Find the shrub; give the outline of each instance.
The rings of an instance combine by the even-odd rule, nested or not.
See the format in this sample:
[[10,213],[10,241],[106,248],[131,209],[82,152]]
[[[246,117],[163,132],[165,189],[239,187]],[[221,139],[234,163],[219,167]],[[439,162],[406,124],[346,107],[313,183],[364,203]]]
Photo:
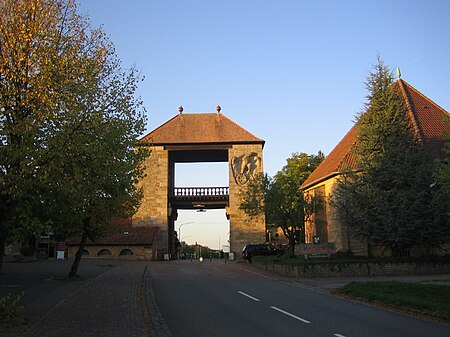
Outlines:
[[13,295],[9,293],[1,297],[0,298],[0,323],[7,325],[18,325],[23,323],[24,319],[23,315],[24,307],[20,302],[24,294],[23,290],[20,294]]

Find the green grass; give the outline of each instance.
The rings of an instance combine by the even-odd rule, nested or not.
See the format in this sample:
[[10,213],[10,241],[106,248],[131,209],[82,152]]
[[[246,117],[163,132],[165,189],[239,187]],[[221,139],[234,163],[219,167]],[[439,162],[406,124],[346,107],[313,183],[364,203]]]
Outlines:
[[412,283],[394,282],[383,282],[353,282],[343,287],[336,290],[336,293],[357,298],[379,303],[397,308],[409,310],[448,322],[450,321],[450,286]]

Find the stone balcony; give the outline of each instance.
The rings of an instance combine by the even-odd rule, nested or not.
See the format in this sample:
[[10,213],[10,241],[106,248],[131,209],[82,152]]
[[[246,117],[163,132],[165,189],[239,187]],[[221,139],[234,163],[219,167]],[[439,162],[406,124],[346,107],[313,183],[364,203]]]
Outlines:
[[215,208],[222,207],[227,205],[229,200],[229,187],[174,187],[169,196],[169,200],[172,204],[180,206],[183,208]]

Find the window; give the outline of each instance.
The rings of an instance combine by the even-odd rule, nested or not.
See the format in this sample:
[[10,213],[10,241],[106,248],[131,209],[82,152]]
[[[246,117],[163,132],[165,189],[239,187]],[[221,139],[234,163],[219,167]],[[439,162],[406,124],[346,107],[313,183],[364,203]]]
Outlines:
[[120,252],[119,256],[129,256],[134,255],[132,251],[129,249],[124,249]]
[[97,255],[97,256],[101,257],[99,256],[111,256],[112,254],[110,250],[106,249],[103,249],[99,251]]

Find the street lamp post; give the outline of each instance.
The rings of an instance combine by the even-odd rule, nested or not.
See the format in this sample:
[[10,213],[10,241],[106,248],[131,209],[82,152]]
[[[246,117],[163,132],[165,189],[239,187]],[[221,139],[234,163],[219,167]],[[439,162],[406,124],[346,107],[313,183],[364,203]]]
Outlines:
[[[181,232],[181,227],[184,225],[191,224],[195,222],[191,221],[190,222],[186,222],[179,225],[178,230],[178,234],[179,236],[180,248],[182,243]],[[180,254],[178,251],[178,258],[180,258]]]
[[180,245],[182,241],[180,240],[182,240],[181,235],[181,227],[185,225],[195,223],[192,221],[188,222],[186,222],[179,225],[178,233],[179,237]]

